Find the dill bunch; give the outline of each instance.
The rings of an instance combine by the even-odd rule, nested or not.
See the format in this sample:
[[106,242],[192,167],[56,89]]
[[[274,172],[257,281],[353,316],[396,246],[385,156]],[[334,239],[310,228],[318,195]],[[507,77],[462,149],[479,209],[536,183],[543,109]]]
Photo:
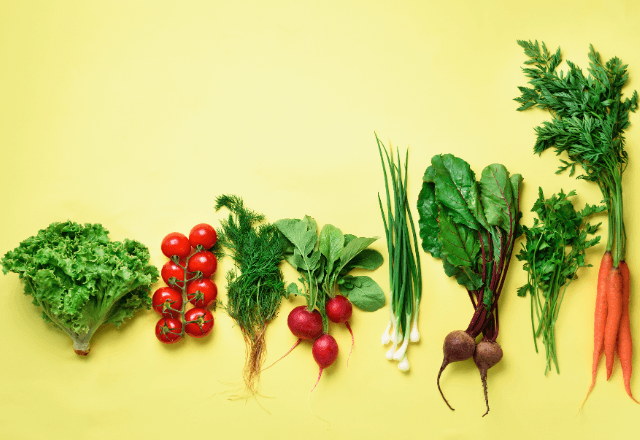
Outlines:
[[215,209],[227,208],[230,212],[228,218],[221,221],[221,226],[218,231],[218,244],[214,252],[220,258],[226,255],[231,256],[235,266],[226,273],[227,289],[227,303],[225,308],[230,317],[234,319],[242,331],[246,346],[243,376],[247,394],[252,395],[256,394],[259,377],[266,355],[265,329],[268,324],[276,315],[282,300],[286,295],[282,272],[279,266],[284,257],[285,240],[275,226],[265,222],[265,216],[246,208],[241,198],[233,195],[217,196]]

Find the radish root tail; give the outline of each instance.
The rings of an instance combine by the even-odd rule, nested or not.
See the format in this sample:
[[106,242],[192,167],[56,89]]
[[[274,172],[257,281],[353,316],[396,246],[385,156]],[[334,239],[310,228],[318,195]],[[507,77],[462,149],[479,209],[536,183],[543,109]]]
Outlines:
[[289,354],[301,343],[302,339],[303,338],[298,338],[298,339],[294,344],[285,354],[268,366],[261,370],[264,371],[270,368]]
[[347,328],[350,333],[352,341],[351,348],[347,361],[347,368],[348,366],[350,357],[353,351],[354,343],[354,336],[350,325],[348,321],[345,321],[346,328]]
[[316,382],[310,392],[310,393],[314,391],[317,386],[321,378],[322,372],[323,372],[323,368],[321,366],[319,369],[319,374]]

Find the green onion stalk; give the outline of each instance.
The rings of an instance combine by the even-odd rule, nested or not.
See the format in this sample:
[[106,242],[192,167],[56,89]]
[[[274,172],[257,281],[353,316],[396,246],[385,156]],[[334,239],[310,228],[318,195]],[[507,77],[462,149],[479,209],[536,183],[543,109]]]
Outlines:
[[390,299],[389,303],[390,319],[381,339],[382,345],[393,344],[385,356],[390,360],[399,361],[398,368],[402,371],[409,371],[407,352],[409,342],[418,342],[420,338],[418,328],[418,315],[422,291],[422,276],[416,231],[410,210],[406,191],[407,179],[408,149],[405,158],[404,168],[398,150],[394,159],[393,151],[389,152],[376,135],[377,142],[383,170],[386,194],[386,213],[379,193],[378,199],[385,231],[389,260]]

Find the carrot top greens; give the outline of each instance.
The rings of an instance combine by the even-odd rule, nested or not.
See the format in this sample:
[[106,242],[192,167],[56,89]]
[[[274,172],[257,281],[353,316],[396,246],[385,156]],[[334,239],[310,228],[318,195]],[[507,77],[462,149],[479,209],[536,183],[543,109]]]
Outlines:
[[569,70],[565,73],[556,71],[562,60],[560,48],[552,55],[543,42],[517,41],[529,58],[523,71],[529,79],[530,87],[519,87],[521,95],[514,100],[521,104],[517,111],[523,111],[534,106],[548,110],[552,116],[552,121],[545,121],[535,129],[537,137],[533,153],[540,154],[548,148],[554,147],[557,154],[566,153],[569,160],[561,159],[562,165],[557,173],[569,169],[572,176],[579,164],[584,172],[579,178],[595,182],[599,185],[609,212],[609,231],[606,251],[612,251],[615,268],[625,256],[626,237],[624,224],[621,179],[627,164],[624,131],[629,125],[629,112],[635,112],[638,107],[638,95],[635,90],[630,98],[622,99],[622,90],[628,79],[627,66],[617,57],[611,58],[605,65],[599,55],[591,45],[589,55],[590,64],[587,77],[575,63],[568,61]]

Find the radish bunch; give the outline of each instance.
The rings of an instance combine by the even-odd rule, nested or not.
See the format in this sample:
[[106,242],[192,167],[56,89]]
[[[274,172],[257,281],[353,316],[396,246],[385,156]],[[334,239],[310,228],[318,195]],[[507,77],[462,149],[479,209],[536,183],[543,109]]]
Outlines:
[[275,225],[289,243],[284,257],[301,275],[302,290],[295,282],[288,285],[287,293],[305,297],[307,304],[293,309],[288,316],[288,327],[298,339],[284,357],[305,340],[313,341],[312,353],[320,369],[316,386],[319,381],[323,370],[334,363],[338,355],[339,349],[335,338],[329,334],[329,321],[336,323],[344,323],[351,334],[353,347],[354,342],[353,333],[348,322],[352,315],[353,305],[364,311],[376,311],[384,305],[385,297],[381,288],[374,280],[367,276],[352,276],[348,273],[355,268],[373,270],[379,267],[384,260],[378,251],[367,248],[378,238],[365,238],[343,233],[333,225],[328,224],[323,227],[319,234],[316,222],[313,218],[306,216],[302,219],[280,219]]
[[[323,331],[323,318],[318,310],[309,311],[306,306],[297,306],[289,313],[287,323],[290,330],[298,339],[293,346],[283,357],[288,354],[304,340],[314,341],[312,348],[312,354],[320,369],[316,386],[319,381],[323,370],[333,364],[337,358],[339,351],[338,345],[334,337]],[[335,323],[344,323],[351,334],[353,349],[354,341],[353,333],[348,321],[351,317],[353,308],[351,302],[345,297],[341,295],[337,295],[326,303],[325,311],[328,319]]]

